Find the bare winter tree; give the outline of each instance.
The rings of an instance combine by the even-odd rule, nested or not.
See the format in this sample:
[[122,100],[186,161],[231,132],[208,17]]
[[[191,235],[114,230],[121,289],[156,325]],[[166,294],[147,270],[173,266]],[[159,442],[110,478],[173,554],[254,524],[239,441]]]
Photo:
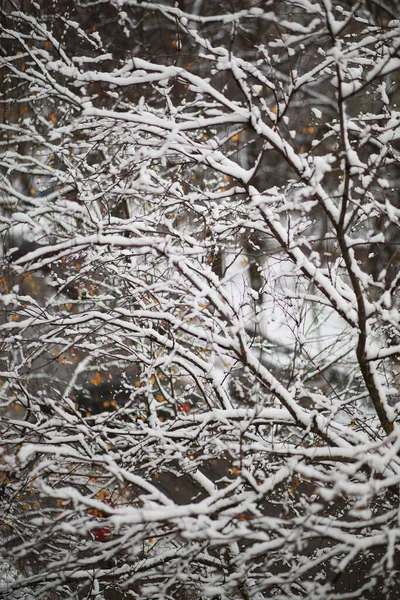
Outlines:
[[1,0],[1,93],[0,226],[2,232],[0,398],[1,414],[0,597],[10,599],[87,599],[222,600],[398,598],[400,447],[399,423],[399,256],[400,20],[397,1],[303,0],[146,2],[138,0]]

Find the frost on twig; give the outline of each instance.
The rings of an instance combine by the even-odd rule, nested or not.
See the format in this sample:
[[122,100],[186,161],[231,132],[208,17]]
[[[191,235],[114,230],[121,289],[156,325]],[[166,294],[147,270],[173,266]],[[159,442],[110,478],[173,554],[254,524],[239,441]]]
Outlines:
[[73,0],[4,1],[1,5],[0,229],[2,236],[0,291],[0,536],[0,598],[208,599],[396,598],[399,566],[398,490],[400,479],[398,422],[399,382],[398,230],[399,226],[399,19],[396,2],[308,0],[250,3],[188,1],[165,4],[127,0],[84,3]]

